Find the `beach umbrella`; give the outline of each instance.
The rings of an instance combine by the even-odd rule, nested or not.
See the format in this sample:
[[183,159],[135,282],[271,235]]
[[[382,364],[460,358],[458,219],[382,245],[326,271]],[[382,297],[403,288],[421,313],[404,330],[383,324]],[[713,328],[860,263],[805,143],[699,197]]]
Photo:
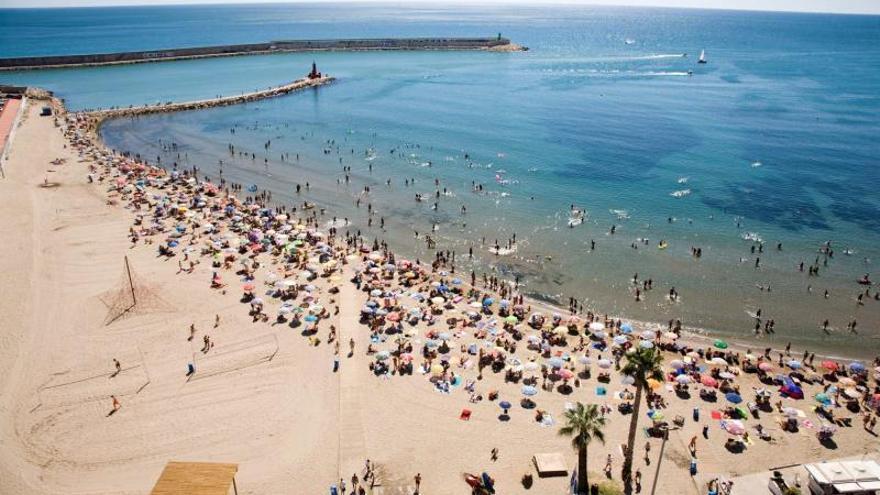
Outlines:
[[661,382],[655,379],[651,378],[650,377],[647,381],[647,386],[653,390],[655,390],[661,387]]
[[602,331],[595,331],[594,333],[593,331],[593,336],[598,339],[604,339],[606,336],[606,332]]
[[281,314],[289,314],[294,310],[289,306],[282,306],[278,309],[278,313]]
[[730,434],[733,435],[742,435],[745,431],[745,427],[741,421],[737,420],[723,420],[721,423],[722,428]]
[[445,298],[438,296],[436,296],[431,299],[432,304],[433,303],[439,305],[444,304],[446,300],[445,299]]
[[447,341],[451,339],[453,337],[447,332],[443,332],[439,334],[438,337],[440,340]]
[[724,366],[728,365],[727,361],[725,359],[716,356],[709,361],[711,364],[719,366]]
[[738,404],[742,402],[743,401],[742,397],[739,394],[731,392],[725,395],[726,400],[734,404]]
[[650,410],[647,412],[647,416],[653,421],[662,421],[665,417],[665,416],[662,411],[656,410]]
[[560,325],[561,326],[557,326],[554,330],[554,333],[558,335],[563,335],[567,334],[568,330],[568,327]]
[[675,377],[675,381],[680,384],[688,384],[692,382],[692,378],[689,375],[683,374]]
[[558,371],[559,376],[564,380],[568,380],[574,377],[574,373],[571,371],[567,369],[562,369]]
[[664,332],[663,335],[664,338],[672,340],[677,340],[680,336],[674,332]]
[[518,319],[517,317],[513,315],[510,315],[505,318],[505,322],[511,324],[517,324],[519,320]]
[[243,287],[243,291],[246,292],[252,292],[255,288],[254,284],[245,284]]
[[857,373],[861,373],[865,372],[866,369],[864,364],[860,362],[853,362],[849,364],[849,368],[851,372]]
[[621,332],[628,334],[632,332],[633,328],[631,324],[627,322],[628,323],[623,323],[620,328]]
[[530,361],[531,362],[527,362],[524,366],[524,370],[525,369],[529,371],[535,371],[539,369],[540,367],[538,363]]
[[392,322],[396,322],[400,321],[401,317],[399,313],[396,312],[392,312],[386,316],[386,319]]
[[600,331],[604,330],[605,326],[602,322],[593,322],[589,324],[589,329],[592,331]]
[[549,365],[554,368],[558,369],[563,367],[564,365],[564,360],[558,357],[554,357],[548,360],[548,365]]
[[654,347],[654,345],[652,342],[645,340],[641,340],[639,344],[640,347],[646,349],[650,349]]
[[722,349],[726,349],[729,347],[728,343],[723,340],[717,339],[719,340],[715,340],[713,345],[717,348]]
[[613,363],[611,360],[602,358],[604,359],[600,359],[597,363],[598,367],[602,368],[603,369],[608,369],[612,367]]
[[708,375],[702,375],[699,382],[705,386],[712,387],[717,387],[718,383],[715,379]]
[[826,405],[831,403],[831,398],[825,393],[817,393],[814,397],[816,401]]
[[613,340],[614,344],[621,345],[622,345],[628,342],[628,338],[624,335],[618,335],[613,338]]
[[758,368],[763,371],[768,372],[772,370],[774,366],[770,363],[765,361],[758,364]]
[[798,410],[794,408],[790,407],[786,407],[782,409],[782,413],[787,417],[797,417],[799,414]]
[[509,402],[505,400],[499,402],[499,407],[504,410],[505,413],[512,407],[510,402]]
[[792,369],[796,370],[802,367],[802,363],[800,361],[796,360],[790,360],[785,364]]
[[853,388],[846,388],[843,393],[848,397],[849,397],[853,399],[857,399],[861,397],[861,395],[858,390],[857,390]]
[[831,371],[835,371],[838,369],[838,365],[835,361],[826,360],[821,362],[821,367],[826,370]]
[[304,317],[303,320],[309,322],[313,322],[317,321],[317,317],[313,315],[309,314]]
[[438,376],[443,374],[444,369],[442,365],[438,364],[435,364],[431,366],[431,372],[434,376]]
[[538,392],[537,388],[533,386],[523,386],[521,391],[523,395],[531,397],[532,396],[536,395]]
[[621,380],[621,384],[626,385],[633,385],[635,382],[635,378],[630,375],[622,375]]
[[580,364],[589,365],[591,362],[591,358],[587,356],[580,356],[579,358],[578,356],[578,361]]
[[655,338],[657,333],[651,330],[645,330],[640,333],[641,338],[647,340],[651,340]]
[[685,367],[685,363],[681,360],[675,359],[677,360],[674,360],[670,361],[669,365],[674,369],[682,369]]
[[376,360],[381,361],[387,360],[390,356],[390,355],[389,351],[384,350],[376,353],[375,358]]
[[735,375],[734,374],[730,372],[724,371],[725,372],[720,372],[719,375],[720,378],[730,380],[735,379]]

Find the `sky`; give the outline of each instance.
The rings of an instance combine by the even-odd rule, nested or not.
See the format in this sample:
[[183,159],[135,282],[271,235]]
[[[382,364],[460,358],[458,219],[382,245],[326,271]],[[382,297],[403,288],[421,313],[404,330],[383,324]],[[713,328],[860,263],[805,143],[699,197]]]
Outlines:
[[[491,4],[513,3],[528,4],[555,4],[613,5],[726,9],[845,13],[880,14],[880,0],[476,0],[480,3]],[[78,7],[124,5],[195,4],[240,3],[263,3],[285,1],[289,0],[0,0],[0,7]],[[442,2],[435,0],[406,0],[405,5],[409,6],[419,4],[477,3],[472,0],[457,0]],[[334,0],[298,0],[312,2],[329,2]],[[372,0],[352,0],[362,3]]]

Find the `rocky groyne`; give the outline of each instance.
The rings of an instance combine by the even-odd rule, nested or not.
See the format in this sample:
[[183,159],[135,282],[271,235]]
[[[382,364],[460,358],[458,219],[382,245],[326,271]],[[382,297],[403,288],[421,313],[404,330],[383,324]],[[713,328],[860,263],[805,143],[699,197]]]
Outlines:
[[328,84],[334,81],[333,77],[324,75],[316,78],[302,78],[290,83],[244,94],[229,96],[223,96],[211,99],[182,102],[172,102],[148,105],[113,108],[82,112],[86,116],[97,119],[99,121],[112,118],[137,116],[141,115],[203,109],[245,103],[285,95],[293,92]]

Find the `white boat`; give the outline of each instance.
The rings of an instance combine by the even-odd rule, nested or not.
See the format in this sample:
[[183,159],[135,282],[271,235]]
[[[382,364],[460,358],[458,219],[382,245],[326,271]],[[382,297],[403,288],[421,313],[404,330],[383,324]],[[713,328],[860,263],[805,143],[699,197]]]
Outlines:
[[700,56],[698,60],[698,63],[701,64],[706,64],[707,62],[705,55],[705,50],[701,50]]

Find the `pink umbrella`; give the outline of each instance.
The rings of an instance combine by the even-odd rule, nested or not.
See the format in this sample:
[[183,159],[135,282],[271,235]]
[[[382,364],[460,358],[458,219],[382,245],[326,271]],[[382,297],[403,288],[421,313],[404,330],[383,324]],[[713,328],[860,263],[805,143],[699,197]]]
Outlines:
[[758,364],[758,368],[763,371],[767,372],[772,370],[773,369],[773,365],[768,362],[762,362]]
[[567,369],[562,369],[558,371],[559,376],[565,380],[567,380],[573,378],[574,376],[573,372]]
[[393,313],[389,313],[386,317],[386,319],[393,322],[397,322],[400,321],[400,314],[396,312],[391,312]]
[[700,382],[704,385],[710,387],[717,387],[718,383],[715,379],[708,375],[702,375],[700,379]]

